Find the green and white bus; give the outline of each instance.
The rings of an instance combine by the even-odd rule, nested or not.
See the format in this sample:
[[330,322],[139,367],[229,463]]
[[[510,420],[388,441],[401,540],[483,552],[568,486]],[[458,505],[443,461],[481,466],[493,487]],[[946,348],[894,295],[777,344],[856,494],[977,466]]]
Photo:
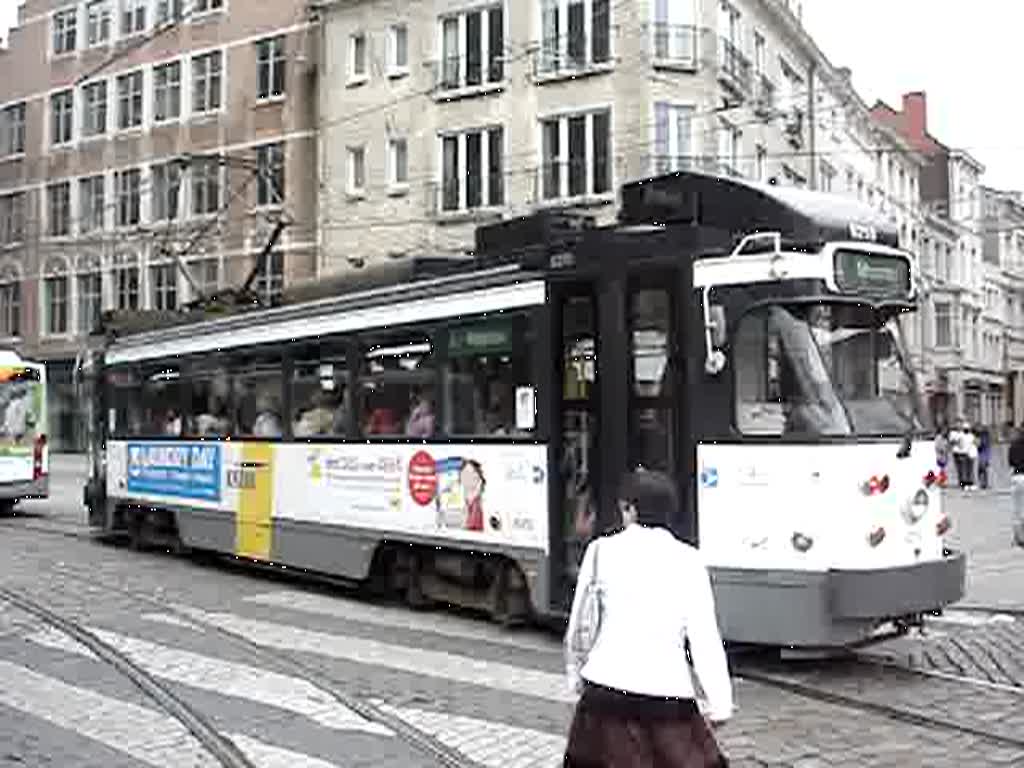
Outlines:
[[46,373],[44,364],[25,360],[12,350],[1,350],[0,355],[0,514],[9,514],[18,500],[29,498],[46,498],[48,494],[47,410]]

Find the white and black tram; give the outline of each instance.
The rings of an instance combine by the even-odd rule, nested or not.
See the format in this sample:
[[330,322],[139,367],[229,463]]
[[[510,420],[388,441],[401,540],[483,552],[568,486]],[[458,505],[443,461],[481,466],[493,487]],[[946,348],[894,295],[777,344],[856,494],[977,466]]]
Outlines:
[[725,638],[731,641],[802,647],[843,646],[866,640],[883,624],[906,625],[961,598],[964,590],[965,558],[945,548],[941,485],[900,328],[900,315],[915,310],[915,261],[871,209],[838,197],[690,172],[624,185],[617,224],[597,227],[585,216],[551,212],[479,228],[474,255],[458,259],[409,259],[310,295],[290,297],[273,308],[108,318],[84,372],[99,404],[93,426],[94,469],[84,492],[93,527],[140,543],[175,544],[362,581],[404,594],[410,603],[443,602],[481,607],[500,619],[565,613],[581,546],[589,534],[616,523],[615,488],[623,470],[641,465],[676,477],[683,501],[676,532],[699,546],[712,571]]

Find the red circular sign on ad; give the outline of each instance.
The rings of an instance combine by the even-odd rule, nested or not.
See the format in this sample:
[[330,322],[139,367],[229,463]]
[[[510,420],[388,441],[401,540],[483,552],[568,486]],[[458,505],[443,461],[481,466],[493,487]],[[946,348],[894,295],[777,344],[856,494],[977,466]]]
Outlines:
[[409,492],[414,502],[422,506],[426,506],[432,502],[437,492],[438,482],[436,462],[430,454],[425,451],[417,451],[410,459],[408,476]]

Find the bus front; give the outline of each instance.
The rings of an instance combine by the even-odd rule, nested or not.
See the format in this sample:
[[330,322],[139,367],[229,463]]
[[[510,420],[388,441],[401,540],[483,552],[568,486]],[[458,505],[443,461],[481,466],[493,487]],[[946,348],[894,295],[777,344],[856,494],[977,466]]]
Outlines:
[[48,465],[46,423],[46,379],[44,365],[23,360],[13,352],[2,352],[0,356],[0,513],[10,513],[18,500],[29,498],[46,498],[48,494]]
[[836,646],[865,641],[883,625],[902,629],[963,596],[964,558],[947,550],[943,540],[952,525],[942,508],[943,477],[926,423],[902,328],[902,318],[916,309],[914,263],[911,255],[887,245],[851,240],[788,251],[779,237],[759,235],[725,259],[711,259],[695,266],[695,280],[704,302],[708,344],[706,373],[709,386],[731,391],[731,440],[702,440],[698,448],[700,546],[716,574],[716,588],[725,593],[727,635],[735,639],[795,646]]

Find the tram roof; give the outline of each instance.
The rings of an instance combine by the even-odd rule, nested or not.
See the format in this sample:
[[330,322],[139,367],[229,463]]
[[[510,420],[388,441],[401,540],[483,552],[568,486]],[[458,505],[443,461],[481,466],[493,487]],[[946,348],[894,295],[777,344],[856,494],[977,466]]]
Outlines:
[[894,223],[866,204],[837,194],[754,182],[743,179],[718,176],[695,171],[683,171],[623,184],[619,223],[629,225],[654,223],[665,224],[687,224],[730,232],[737,238],[757,232],[780,232],[785,240],[803,244],[862,239],[899,248],[899,233]]

